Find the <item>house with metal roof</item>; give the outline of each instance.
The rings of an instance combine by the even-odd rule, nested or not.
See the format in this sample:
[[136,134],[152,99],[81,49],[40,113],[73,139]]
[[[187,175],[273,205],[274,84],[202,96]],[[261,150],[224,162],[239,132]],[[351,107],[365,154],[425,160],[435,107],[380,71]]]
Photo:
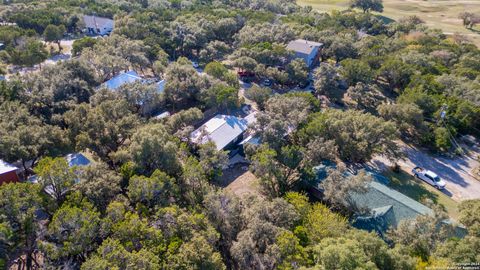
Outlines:
[[4,184],[5,183],[16,182],[20,181],[20,180],[17,174],[18,168],[15,166],[4,161],[0,159],[0,185]]
[[157,82],[152,81],[154,80],[144,79],[139,76],[134,70],[126,72],[117,75],[112,78],[104,83],[103,85],[107,87],[109,89],[113,91],[118,89],[122,86],[129,83],[133,83],[139,81],[145,84],[153,84],[154,82],[158,93],[160,93],[164,92],[165,88],[166,81],[164,79]]
[[129,71],[117,75],[112,78],[104,83],[104,84],[108,89],[112,90],[116,90],[122,86],[123,85],[129,83],[134,83],[134,82],[142,80],[142,78],[134,71]]
[[87,33],[93,35],[106,35],[110,34],[113,30],[114,26],[114,20],[108,18],[102,17],[85,15],[83,18],[85,25]]
[[[81,153],[77,152],[78,153],[71,153],[65,156],[64,157],[64,158],[67,162],[69,167],[73,167],[77,169],[81,168],[82,167],[87,166],[91,164],[91,160]],[[28,178],[28,182],[34,183],[38,183],[38,177],[37,175],[33,175]],[[51,187],[47,187],[44,189],[48,192],[47,193],[51,191]],[[75,182],[78,182],[78,178],[77,181]]]
[[235,143],[241,140],[244,133],[248,127],[248,120],[234,116],[228,115],[216,115],[190,134],[190,139],[193,143],[198,144],[203,144],[209,142],[214,142],[218,150],[222,150]]
[[91,162],[90,160],[81,153],[72,153],[65,156],[65,158],[68,163],[69,167],[80,166],[86,166],[90,164]]
[[308,67],[311,67],[318,61],[323,44],[317,42],[299,39],[289,42],[286,48],[294,52],[295,54],[295,58],[303,59]]

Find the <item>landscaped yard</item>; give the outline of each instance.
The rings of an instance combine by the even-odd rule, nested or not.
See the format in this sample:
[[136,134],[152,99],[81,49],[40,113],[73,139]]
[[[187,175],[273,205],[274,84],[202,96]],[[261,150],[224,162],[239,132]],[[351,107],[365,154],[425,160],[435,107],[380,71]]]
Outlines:
[[[423,19],[429,27],[441,29],[445,34],[452,34],[457,32],[468,36],[475,44],[480,45],[480,36],[477,30],[473,31],[465,29],[462,24],[462,20],[458,18],[459,13],[466,11],[474,13],[480,13],[480,1],[470,0],[449,1],[441,0],[383,0],[384,8],[383,16],[396,20],[402,17],[416,15]],[[349,0],[299,0],[297,3],[304,6],[308,5],[317,10],[328,12],[332,10],[340,10],[348,8],[349,4]]]
[[458,208],[457,210],[458,203],[445,194],[433,187],[422,181],[417,179],[401,169],[400,173],[389,172],[384,174],[391,180],[389,186],[394,189],[408,196],[413,199],[422,203],[426,200],[430,200],[434,203],[442,206],[447,212],[451,218],[456,220],[458,217]]

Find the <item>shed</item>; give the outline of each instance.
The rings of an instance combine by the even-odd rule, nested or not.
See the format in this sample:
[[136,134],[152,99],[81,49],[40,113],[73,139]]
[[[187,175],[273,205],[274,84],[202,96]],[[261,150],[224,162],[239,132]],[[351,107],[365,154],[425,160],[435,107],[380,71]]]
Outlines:
[[163,112],[162,112],[158,114],[153,116],[152,118],[155,119],[163,119],[168,117],[172,114],[169,113],[171,112],[165,111]]
[[19,182],[20,180],[17,174],[18,168],[13,165],[6,162],[0,159],[0,185],[6,183],[15,182]]

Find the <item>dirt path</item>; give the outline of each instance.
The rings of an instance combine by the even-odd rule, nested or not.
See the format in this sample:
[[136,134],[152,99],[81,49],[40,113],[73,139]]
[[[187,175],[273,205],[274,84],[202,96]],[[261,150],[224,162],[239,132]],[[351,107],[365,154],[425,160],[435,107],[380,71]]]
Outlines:
[[[471,199],[480,199],[480,181],[476,180],[473,175],[472,170],[480,165],[478,161],[468,156],[463,156],[455,158],[449,158],[441,156],[433,156],[411,146],[402,144],[401,148],[406,155],[406,159],[398,162],[398,163],[403,170],[410,173],[415,166],[423,167],[434,172],[447,182],[446,190],[441,191],[456,201],[461,201]],[[375,157],[372,163],[379,167],[391,164],[383,157]]]

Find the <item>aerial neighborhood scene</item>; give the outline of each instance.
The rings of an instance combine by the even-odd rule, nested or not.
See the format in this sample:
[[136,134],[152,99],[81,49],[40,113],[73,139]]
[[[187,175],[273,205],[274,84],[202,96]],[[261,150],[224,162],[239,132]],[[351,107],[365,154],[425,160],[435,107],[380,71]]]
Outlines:
[[154,0],[4,0],[0,8],[0,269],[19,270],[43,269],[260,270],[379,270],[480,269],[480,36],[480,1],[474,0]]

